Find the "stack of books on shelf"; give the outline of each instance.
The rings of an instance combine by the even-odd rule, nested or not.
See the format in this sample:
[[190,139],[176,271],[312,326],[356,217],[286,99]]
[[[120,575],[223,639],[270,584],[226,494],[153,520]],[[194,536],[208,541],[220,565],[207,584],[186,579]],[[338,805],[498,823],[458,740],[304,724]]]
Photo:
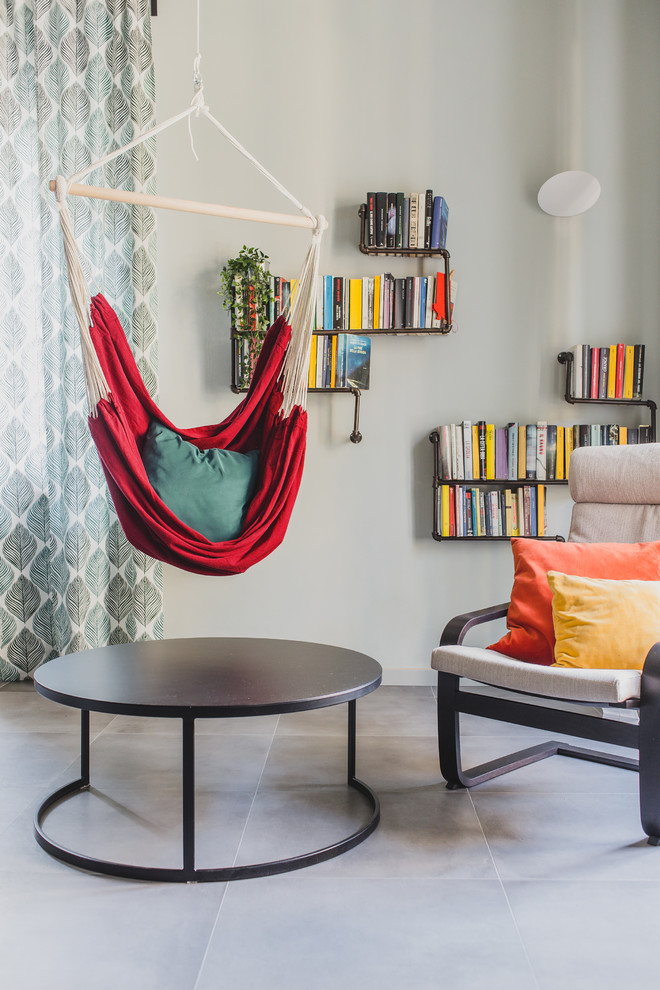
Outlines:
[[[308,383],[309,389],[339,389],[356,388],[368,391],[370,383],[370,369],[371,339],[366,336],[351,334],[317,334],[312,337]],[[249,348],[249,340],[242,335],[235,338],[237,379],[238,383],[248,383],[250,379],[251,358]]]
[[317,334],[311,338],[310,361],[308,388],[326,388],[337,389],[356,388],[363,390],[369,389],[371,341],[369,337],[355,334]]
[[366,208],[364,220],[364,243],[367,248],[382,248],[386,250],[405,250],[412,249],[432,251],[446,248],[448,217],[448,207],[445,198],[433,195],[433,190],[428,189],[424,192],[415,193],[391,192],[367,192],[366,197]]
[[396,278],[389,272],[371,277],[348,278],[337,276],[320,276],[316,304],[316,327],[318,331],[345,330],[384,331],[414,329],[438,330],[446,326],[445,272],[439,272],[432,276],[411,276]]
[[504,537],[523,536],[544,537],[547,531],[546,506],[545,500],[546,486],[523,486],[514,490],[509,488],[499,490],[485,489],[478,486],[457,486],[441,485],[438,491],[438,517],[440,521],[440,536],[445,537]]
[[617,399],[638,400],[642,399],[643,385],[645,344],[627,345],[620,343],[603,347],[596,347],[588,345],[577,345],[569,351],[573,356],[573,372],[572,381],[573,397],[579,399]]
[[[446,311],[445,272],[438,272],[432,276],[411,276],[396,278],[389,272],[374,276],[351,278],[342,276],[318,275],[315,309],[315,328],[317,332],[348,331],[388,331],[414,329],[437,330],[447,326]],[[297,280],[270,276],[271,299],[268,305],[267,315],[270,325],[286,311],[295,296]],[[233,317],[234,326],[240,321],[235,306]],[[455,283],[450,276],[450,290]],[[453,297],[450,306],[453,311]]]

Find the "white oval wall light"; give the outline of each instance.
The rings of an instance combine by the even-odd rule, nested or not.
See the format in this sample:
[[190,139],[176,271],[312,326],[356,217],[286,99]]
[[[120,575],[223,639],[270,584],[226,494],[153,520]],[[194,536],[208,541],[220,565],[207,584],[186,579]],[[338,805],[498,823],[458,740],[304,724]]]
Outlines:
[[577,215],[586,211],[594,205],[599,198],[601,189],[599,181],[592,174],[582,171],[575,170],[561,172],[548,179],[541,187],[538,194],[538,203],[542,210],[550,215],[564,217]]

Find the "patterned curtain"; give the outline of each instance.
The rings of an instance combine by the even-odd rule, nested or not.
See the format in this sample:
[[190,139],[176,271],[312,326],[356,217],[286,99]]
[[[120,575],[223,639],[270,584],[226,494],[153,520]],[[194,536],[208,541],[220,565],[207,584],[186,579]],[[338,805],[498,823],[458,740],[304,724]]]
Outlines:
[[[154,89],[149,0],[2,0],[0,120],[0,659],[0,679],[15,680],[28,675],[37,665],[59,654],[106,645],[162,636],[161,569],[156,562],[130,547],[120,529],[87,426],[87,410],[78,332],[67,286],[59,222],[48,183],[58,172],[68,176],[133,138],[153,121]],[[148,389],[156,391],[155,220],[150,210],[71,197],[69,204],[79,246],[93,280],[114,307],[129,335]],[[89,183],[154,192],[155,148],[140,146],[90,176]]]

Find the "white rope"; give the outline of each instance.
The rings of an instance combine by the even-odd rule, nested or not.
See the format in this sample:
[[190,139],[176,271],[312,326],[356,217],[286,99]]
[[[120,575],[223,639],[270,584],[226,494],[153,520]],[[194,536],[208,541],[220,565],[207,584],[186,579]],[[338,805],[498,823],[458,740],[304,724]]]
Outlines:
[[58,175],[55,184],[72,299],[79,324],[88,401],[91,416],[95,416],[99,399],[108,398],[110,391],[91,341],[90,330],[91,325],[90,294],[75,241],[73,227],[66,200],[69,189],[89,174],[183,119],[187,119],[192,151],[196,159],[191,124],[192,115],[206,117],[243,157],[247,160],[314,225],[313,236],[287,316],[292,332],[282,371],[283,393],[282,415],[287,417],[296,405],[305,408],[308,378],[309,358],[313,326],[321,238],[327,223],[323,216],[316,217],[245,148],[211,113],[204,100],[201,70],[199,0],[197,0],[197,50],[193,67],[194,94],[190,106],[182,112],[153,127],[127,144],[114,150],[67,179]]
[[68,273],[69,285],[74,309],[79,326],[82,356],[89,412],[91,416],[96,417],[99,400],[109,398],[110,390],[91,340],[90,329],[92,323],[90,290],[81,263],[75,240],[72,220],[67,206],[66,195],[67,182],[61,175],[56,178],[56,195],[63,237],[63,241]]
[[283,399],[281,411],[282,418],[287,418],[295,406],[306,408],[311,341],[313,335],[317,280],[319,272],[319,263],[321,239],[327,224],[323,216],[317,216],[314,234],[297,283],[294,296],[285,317],[291,326],[291,336],[284,361],[282,375],[282,389]]

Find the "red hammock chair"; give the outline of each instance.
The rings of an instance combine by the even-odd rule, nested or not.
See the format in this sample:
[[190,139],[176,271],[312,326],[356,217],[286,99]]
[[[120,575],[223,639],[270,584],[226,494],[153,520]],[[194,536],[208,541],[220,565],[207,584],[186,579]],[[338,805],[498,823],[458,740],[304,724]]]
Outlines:
[[[260,354],[247,396],[223,423],[183,430],[173,426],[149,396],[116,313],[100,293],[91,299],[91,340],[110,391],[109,398],[101,398],[89,423],[122,528],[131,544],[151,556],[189,571],[207,575],[239,574],[274,550],[284,537],[301,480],[305,452],[307,412],[296,404],[288,416],[282,416],[281,371],[292,330],[282,315],[269,330]],[[244,526],[238,538],[215,544],[182,522],[162,501],[150,483],[140,452],[148,427],[154,419],[202,450],[217,447],[243,452],[260,449],[258,486],[250,502]]]

